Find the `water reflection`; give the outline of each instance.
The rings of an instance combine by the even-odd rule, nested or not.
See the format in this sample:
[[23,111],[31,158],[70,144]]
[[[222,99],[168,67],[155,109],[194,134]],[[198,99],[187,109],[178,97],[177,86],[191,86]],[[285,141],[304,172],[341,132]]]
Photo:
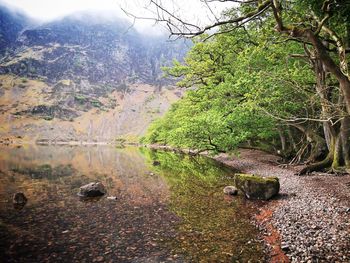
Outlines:
[[254,238],[258,235],[257,229],[249,223],[250,216],[256,209],[256,205],[238,197],[231,197],[223,195],[223,187],[232,184],[234,174],[232,170],[209,159],[200,157],[193,157],[186,155],[176,155],[161,151],[146,151],[145,155],[150,155],[148,159],[157,161],[159,165],[152,169],[168,181],[171,194],[169,204],[170,208],[181,220],[176,227],[177,235],[172,240],[167,240],[168,246],[173,248],[173,253],[182,253],[192,262],[260,262],[265,261],[261,243]]
[[[135,148],[117,149],[110,147],[28,146],[24,148],[0,148],[0,262],[40,262],[44,261],[65,262],[188,262],[230,262],[235,260],[257,262],[263,258],[262,250],[259,243],[251,239],[257,235],[256,229],[248,222],[250,210],[255,208],[240,199],[231,199],[223,196],[222,187],[231,181],[232,171],[204,158],[191,158],[186,156]],[[77,197],[78,187],[93,181],[101,181],[107,189],[107,196],[116,196],[118,200],[110,200],[105,196],[93,202],[83,202]],[[23,192],[28,198],[28,202],[22,210],[15,210],[12,205],[12,195],[17,192]]]

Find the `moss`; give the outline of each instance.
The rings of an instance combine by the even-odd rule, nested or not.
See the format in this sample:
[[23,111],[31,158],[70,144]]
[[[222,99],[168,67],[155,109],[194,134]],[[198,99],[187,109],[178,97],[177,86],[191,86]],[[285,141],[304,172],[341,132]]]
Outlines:
[[278,194],[280,188],[279,179],[276,177],[269,177],[265,178],[251,174],[235,174],[235,185],[238,189],[242,191],[248,199],[260,199],[267,200],[274,196]]
[[277,177],[263,177],[252,174],[236,174],[236,178],[238,177],[243,180],[249,180],[257,182],[262,183],[272,182],[279,181],[279,178]]

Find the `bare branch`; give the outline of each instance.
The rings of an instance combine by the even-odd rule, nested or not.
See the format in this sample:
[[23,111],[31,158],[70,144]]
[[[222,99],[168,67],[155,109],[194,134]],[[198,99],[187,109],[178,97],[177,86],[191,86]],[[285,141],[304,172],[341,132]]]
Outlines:
[[161,23],[165,24],[170,33],[171,36],[184,37],[191,38],[200,35],[220,26],[225,25],[232,25],[233,27],[228,31],[232,31],[237,28],[251,21],[259,16],[267,10],[271,5],[270,0],[260,1],[262,0],[245,0],[247,1],[239,0],[234,1],[226,0],[219,0],[219,2],[233,2],[243,4],[249,4],[256,3],[257,5],[256,9],[246,14],[236,17],[225,20],[220,20],[215,15],[213,11],[210,7],[208,3],[215,1],[213,0],[200,0],[207,5],[207,7],[216,20],[216,22],[204,27],[201,27],[195,24],[186,21],[170,11],[162,5],[160,0],[150,0],[149,5],[147,9],[151,12],[150,6],[155,7],[155,12],[153,11],[154,16],[150,17],[146,17],[138,16],[134,15],[122,8],[123,12],[130,17],[137,19],[152,20],[157,23]]
[[216,35],[221,34],[229,33],[241,27],[244,28],[243,25],[253,20],[264,12],[269,8],[269,5],[268,5],[262,9],[258,12],[250,17],[244,21],[243,21],[237,25],[232,28],[231,28],[227,30],[222,30],[213,34],[210,35],[206,38],[203,40],[205,41],[212,37]]
[[266,11],[271,4],[269,0],[268,1],[264,1],[261,5],[259,5],[257,9],[244,15],[240,16],[236,18],[229,19],[224,21],[220,21],[212,24],[212,25],[207,26],[202,29],[195,32],[191,31],[187,32],[173,32],[174,35],[179,35],[187,37],[192,37],[200,35],[214,28],[216,28],[223,25],[230,24],[237,24],[236,28],[252,20],[252,19]]
[[[261,109],[264,113],[273,118],[290,124],[294,124],[298,123],[299,124],[304,123],[308,121],[321,122],[329,122],[332,126],[339,122],[340,120],[344,118],[344,116],[333,116],[326,119],[315,118],[303,117],[299,117],[289,118],[289,119],[276,116],[269,112],[265,109],[261,107],[260,106],[260,111]],[[336,117],[336,121],[332,121],[335,119]]]
[[219,21],[218,17],[217,17],[208,3],[208,1],[206,0],[201,0],[201,2],[204,2],[208,9],[214,17],[217,22],[219,22]]
[[203,1],[210,2],[230,2],[242,4],[246,4],[257,3],[260,1],[258,0],[205,0]]

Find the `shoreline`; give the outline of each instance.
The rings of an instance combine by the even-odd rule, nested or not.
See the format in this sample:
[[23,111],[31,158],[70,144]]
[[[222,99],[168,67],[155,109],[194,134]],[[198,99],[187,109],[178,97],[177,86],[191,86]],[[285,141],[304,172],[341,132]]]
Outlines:
[[[199,154],[217,161],[224,165],[238,170],[244,173],[250,173],[265,176],[277,176],[280,181],[281,187],[279,196],[268,201],[262,201],[262,206],[257,208],[256,214],[252,216],[253,223],[259,228],[261,234],[260,238],[268,249],[269,263],[285,263],[290,262],[294,263],[333,262],[350,262],[350,175],[339,176],[317,172],[307,176],[299,176],[295,175],[303,166],[280,167],[277,162],[279,157],[262,151],[251,149],[239,149],[240,153],[239,157],[233,155],[221,154],[210,156],[204,152]],[[125,143],[121,145],[113,143],[95,142],[82,144],[78,143],[40,144],[34,143],[34,145],[61,146],[65,145],[76,146],[120,146],[125,147],[129,146],[144,147],[187,154],[193,154],[197,152],[186,149],[178,149],[167,146],[153,145],[144,145],[136,143]],[[3,145],[11,145],[16,146],[25,144],[15,144],[11,143]]]
[[[279,196],[267,201],[254,216],[253,220],[261,231],[263,240],[269,249],[269,263],[315,263],[324,262],[350,263],[350,175],[336,175],[319,172],[304,176],[295,175],[304,167],[303,165],[283,167],[278,164],[278,156],[254,149],[239,149],[240,157],[226,154],[219,154],[212,157],[205,153],[201,154],[242,172],[266,176],[276,176],[280,179],[281,188]],[[166,146],[156,146],[152,145],[148,147],[185,153],[196,153],[193,151],[177,149]]]
[[279,196],[268,201],[257,213],[254,219],[262,230],[262,237],[270,249],[271,262],[313,263],[320,262],[350,262],[350,175],[339,176],[322,173],[316,173],[306,176],[300,176],[294,175],[304,166],[293,166],[285,168],[278,166],[277,161],[279,157],[257,150],[241,149],[239,157],[222,154],[217,155],[213,159],[246,173],[251,173],[264,176],[277,176],[280,180],[281,188]]
[[10,140],[6,140],[4,141],[0,141],[0,145],[11,146],[35,145],[46,146],[65,146],[63,145],[72,146],[96,146],[100,145],[105,146],[110,145],[108,146],[124,147],[131,146],[142,147],[144,146],[138,143],[129,142],[121,143],[117,143],[113,141],[102,141],[98,142],[84,141],[53,141],[55,142],[49,141],[50,142],[36,141]]

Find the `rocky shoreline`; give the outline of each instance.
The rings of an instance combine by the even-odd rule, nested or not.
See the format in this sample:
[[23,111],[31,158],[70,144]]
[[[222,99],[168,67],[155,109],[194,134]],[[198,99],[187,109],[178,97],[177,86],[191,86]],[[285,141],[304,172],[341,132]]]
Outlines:
[[277,176],[281,184],[280,196],[262,206],[256,218],[256,222],[263,232],[264,239],[269,247],[271,258],[270,262],[293,262],[297,263],[308,262],[350,262],[350,175],[339,176],[327,174],[314,174],[302,177],[294,175],[303,167],[297,166],[285,168],[280,167],[277,162],[278,157],[256,150],[241,149],[240,157],[234,157],[223,154],[218,155],[215,159],[245,173],[252,173],[265,176]]
[[[259,201],[259,208],[253,220],[261,231],[262,237],[268,248],[270,255],[269,262],[280,263],[290,262],[295,263],[342,262],[346,263],[350,262],[350,175],[344,175],[340,176],[322,173],[316,173],[306,176],[296,176],[297,172],[304,167],[300,166],[281,167],[278,162],[279,157],[258,150],[240,149],[240,157],[224,154],[220,154],[213,158],[226,165],[234,168],[244,173],[250,173],[265,176],[275,176],[279,178],[281,187],[279,196],[268,201]],[[196,154],[196,152],[171,148],[166,146],[148,145],[149,148],[179,152],[187,154]]]

